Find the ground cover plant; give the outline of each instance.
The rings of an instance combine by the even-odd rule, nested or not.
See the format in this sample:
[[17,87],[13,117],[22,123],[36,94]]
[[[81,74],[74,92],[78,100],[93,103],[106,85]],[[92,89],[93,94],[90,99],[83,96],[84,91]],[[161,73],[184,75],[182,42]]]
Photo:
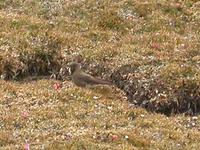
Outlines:
[[[118,1],[110,0],[94,1],[96,0],[58,1],[36,0],[0,0],[0,73],[1,77],[0,84],[0,148],[5,149],[43,149],[168,149],[198,149],[199,143],[199,120],[198,116],[200,109],[200,49],[200,3],[196,0],[187,0],[183,1],[165,0],[152,1],[124,0]],[[65,77],[61,81],[50,79],[50,75],[62,76],[61,70],[66,70],[68,63],[75,60],[79,61],[85,70],[91,74],[110,80],[114,83],[115,87],[96,87],[92,89],[84,89],[74,86],[68,79],[68,72],[65,72]]]

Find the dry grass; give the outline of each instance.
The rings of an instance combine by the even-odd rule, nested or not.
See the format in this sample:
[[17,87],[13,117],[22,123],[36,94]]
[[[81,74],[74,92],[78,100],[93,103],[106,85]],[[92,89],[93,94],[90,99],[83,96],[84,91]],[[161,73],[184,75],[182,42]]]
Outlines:
[[51,80],[40,80],[29,82],[17,83],[1,81],[0,84],[1,105],[0,126],[1,124],[0,144],[2,149],[23,149],[26,142],[30,144],[30,149],[39,149],[43,148],[48,149],[156,149],[188,149],[192,148],[197,149],[200,138],[200,134],[198,130],[200,126],[199,119],[194,117],[190,117],[178,116],[169,118],[163,115],[149,113],[142,109],[132,107],[116,90],[109,87],[96,87],[92,89],[84,89],[75,87],[71,82],[64,82],[61,89],[55,90],[54,85],[59,81]]
[[[129,100],[148,109],[170,115],[174,113],[186,113],[190,111],[194,114],[199,113],[200,107],[200,59],[199,55],[200,31],[200,3],[196,0],[187,0],[183,1],[165,0],[152,1],[124,0],[119,1],[107,0],[98,1],[93,0],[87,1],[67,1],[19,0],[0,0],[0,74],[2,79],[13,79],[17,80],[29,76],[48,75],[58,72],[62,66],[78,57],[82,57],[81,61],[85,68],[92,74],[108,78],[112,74],[113,80],[120,81],[116,83],[127,95]],[[1,149],[24,149],[25,140],[30,144],[31,149],[155,149],[199,149],[199,118],[189,117],[182,115],[167,117],[163,115],[151,113],[141,108],[134,108],[114,89],[109,88],[101,89],[83,89],[75,87],[69,82],[64,82],[61,90],[55,90],[54,84],[59,81],[52,80],[20,81],[7,81],[0,80],[0,145]]]

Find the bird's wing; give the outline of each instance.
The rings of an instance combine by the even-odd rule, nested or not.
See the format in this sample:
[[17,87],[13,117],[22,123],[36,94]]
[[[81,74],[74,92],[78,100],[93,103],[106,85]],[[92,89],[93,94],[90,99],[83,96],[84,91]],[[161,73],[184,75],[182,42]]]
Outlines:
[[95,78],[92,76],[85,73],[82,73],[81,76],[78,77],[79,79],[87,83],[88,84],[111,84],[107,81],[105,81],[101,79]]

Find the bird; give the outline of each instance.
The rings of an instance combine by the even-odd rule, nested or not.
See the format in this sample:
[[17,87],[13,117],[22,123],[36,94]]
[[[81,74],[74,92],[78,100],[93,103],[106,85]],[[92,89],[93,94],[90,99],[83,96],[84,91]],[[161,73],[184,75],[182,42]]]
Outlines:
[[111,82],[107,81],[97,78],[94,77],[88,74],[83,71],[82,72],[81,66],[80,64],[76,62],[72,62],[70,65],[70,69],[71,75],[72,80],[75,84],[76,85],[80,87],[85,87],[93,85],[100,85],[98,84],[105,85],[111,85]]

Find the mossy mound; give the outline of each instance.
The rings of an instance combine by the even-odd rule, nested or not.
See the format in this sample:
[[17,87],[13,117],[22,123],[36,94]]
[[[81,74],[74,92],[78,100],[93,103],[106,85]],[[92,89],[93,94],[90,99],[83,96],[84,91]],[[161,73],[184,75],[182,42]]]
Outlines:
[[166,115],[170,115],[174,114],[183,113],[193,115],[200,114],[200,82],[199,73],[198,69],[192,71],[191,67],[182,67],[178,66],[173,71],[170,65],[170,71],[168,66],[161,66],[156,70],[153,68],[148,68],[146,73],[143,72],[141,67],[132,67],[131,65],[127,65],[121,67],[113,73],[111,77],[115,84],[126,93],[130,102],[143,107],[150,111],[162,113]]

